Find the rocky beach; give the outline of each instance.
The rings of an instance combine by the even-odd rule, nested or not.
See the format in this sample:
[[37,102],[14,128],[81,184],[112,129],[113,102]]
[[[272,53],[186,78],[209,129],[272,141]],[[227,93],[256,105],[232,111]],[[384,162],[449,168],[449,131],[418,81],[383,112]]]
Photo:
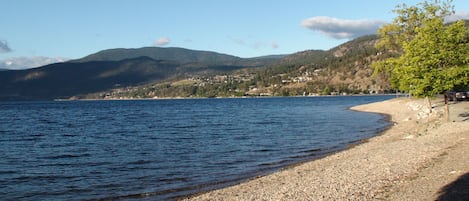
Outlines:
[[444,103],[441,99],[432,100],[433,111],[428,110],[423,99],[397,98],[391,100],[353,107],[352,110],[387,114],[394,125],[379,135],[346,150],[332,154],[320,159],[286,168],[273,174],[252,179],[233,186],[196,195],[183,200],[469,200],[469,102],[450,103],[449,121],[447,121]]

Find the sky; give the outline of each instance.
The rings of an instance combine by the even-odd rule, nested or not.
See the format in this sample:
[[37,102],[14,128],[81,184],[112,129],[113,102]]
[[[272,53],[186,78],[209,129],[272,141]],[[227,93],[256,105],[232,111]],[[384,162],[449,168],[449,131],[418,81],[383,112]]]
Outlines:
[[[167,47],[178,47],[197,50],[213,51],[245,58],[269,55],[288,54],[306,50],[317,49],[327,50],[359,36],[374,33],[384,23],[389,23],[396,16],[392,11],[398,4],[416,5],[420,0],[270,0],[0,0],[0,68],[18,69],[28,67],[35,67],[49,63],[65,61],[69,59],[77,59],[102,50],[114,48]],[[458,17],[469,19],[469,0],[452,0]]]

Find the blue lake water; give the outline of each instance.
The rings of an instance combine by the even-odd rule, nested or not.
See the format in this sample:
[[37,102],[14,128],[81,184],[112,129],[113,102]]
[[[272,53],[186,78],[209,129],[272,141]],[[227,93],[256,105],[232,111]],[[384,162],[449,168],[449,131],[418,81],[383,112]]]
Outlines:
[[390,124],[383,115],[350,111],[346,108],[356,105],[389,99],[393,96],[351,96],[343,97],[250,98],[242,99],[194,99],[172,100],[106,101],[28,102],[0,102],[0,199],[5,200],[97,200],[101,199],[120,200],[144,199],[153,200],[168,199],[234,184],[250,177],[268,173],[289,165],[313,159],[344,148],[363,139],[374,136]]

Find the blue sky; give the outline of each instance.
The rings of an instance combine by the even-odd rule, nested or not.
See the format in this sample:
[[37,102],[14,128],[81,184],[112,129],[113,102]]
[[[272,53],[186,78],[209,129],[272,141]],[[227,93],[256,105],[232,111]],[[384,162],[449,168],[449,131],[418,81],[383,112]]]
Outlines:
[[[372,0],[328,0],[324,1],[314,0],[145,0],[0,0],[1,9],[0,16],[0,67],[18,68],[71,59],[77,59],[104,49],[117,48],[136,48],[149,46],[170,47],[181,47],[190,49],[214,51],[242,57],[252,57],[276,54],[287,54],[310,49],[329,49],[360,35],[374,32],[383,23],[390,22],[395,16],[392,12],[396,5],[403,3],[414,5],[421,1],[388,0],[384,1]],[[469,17],[469,0],[453,0],[457,14]]]

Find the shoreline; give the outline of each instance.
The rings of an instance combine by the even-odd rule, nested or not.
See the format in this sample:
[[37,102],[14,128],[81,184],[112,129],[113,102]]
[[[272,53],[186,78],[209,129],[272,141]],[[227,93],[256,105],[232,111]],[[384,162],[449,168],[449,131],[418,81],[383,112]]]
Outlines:
[[397,96],[401,97],[402,96],[407,96],[404,94],[352,94],[348,95],[328,95],[306,96],[253,96],[237,96],[229,97],[231,96],[223,97],[170,97],[148,98],[117,98],[105,99],[107,98],[97,99],[82,98],[74,99],[69,98],[67,99],[54,99],[51,101],[107,101],[128,101],[137,100],[135,101],[144,100],[180,100],[203,99],[239,99],[262,98],[300,98],[304,97],[304,98],[327,97],[339,97],[362,96]]
[[[459,156],[454,156],[449,153],[469,153],[469,148],[463,145],[469,143],[469,124],[465,122],[443,122],[441,101],[436,105],[433,113],[425,113],[422,100],[403,98],[397,98],[386,101],[351,107],[350,110],[384,114],[393,125],[374,136],[356,144],[351,145],[342,151],[334,152],[318,159],[289,166],[275,173],[251,179],[239,184],[216,190],[204,192],[187,197],[182,200],[338,200],[360,200],[367,199],[402,200],[434,200],[443,194],[443,187],[469,172],[469,155],[465,161]],[[454,159],[450,164],[440,165],[439,163],[448,163],[443,157]],[[442,167],[453,169],[442,172]],[[428,183],[422,184],[422,178]]]

